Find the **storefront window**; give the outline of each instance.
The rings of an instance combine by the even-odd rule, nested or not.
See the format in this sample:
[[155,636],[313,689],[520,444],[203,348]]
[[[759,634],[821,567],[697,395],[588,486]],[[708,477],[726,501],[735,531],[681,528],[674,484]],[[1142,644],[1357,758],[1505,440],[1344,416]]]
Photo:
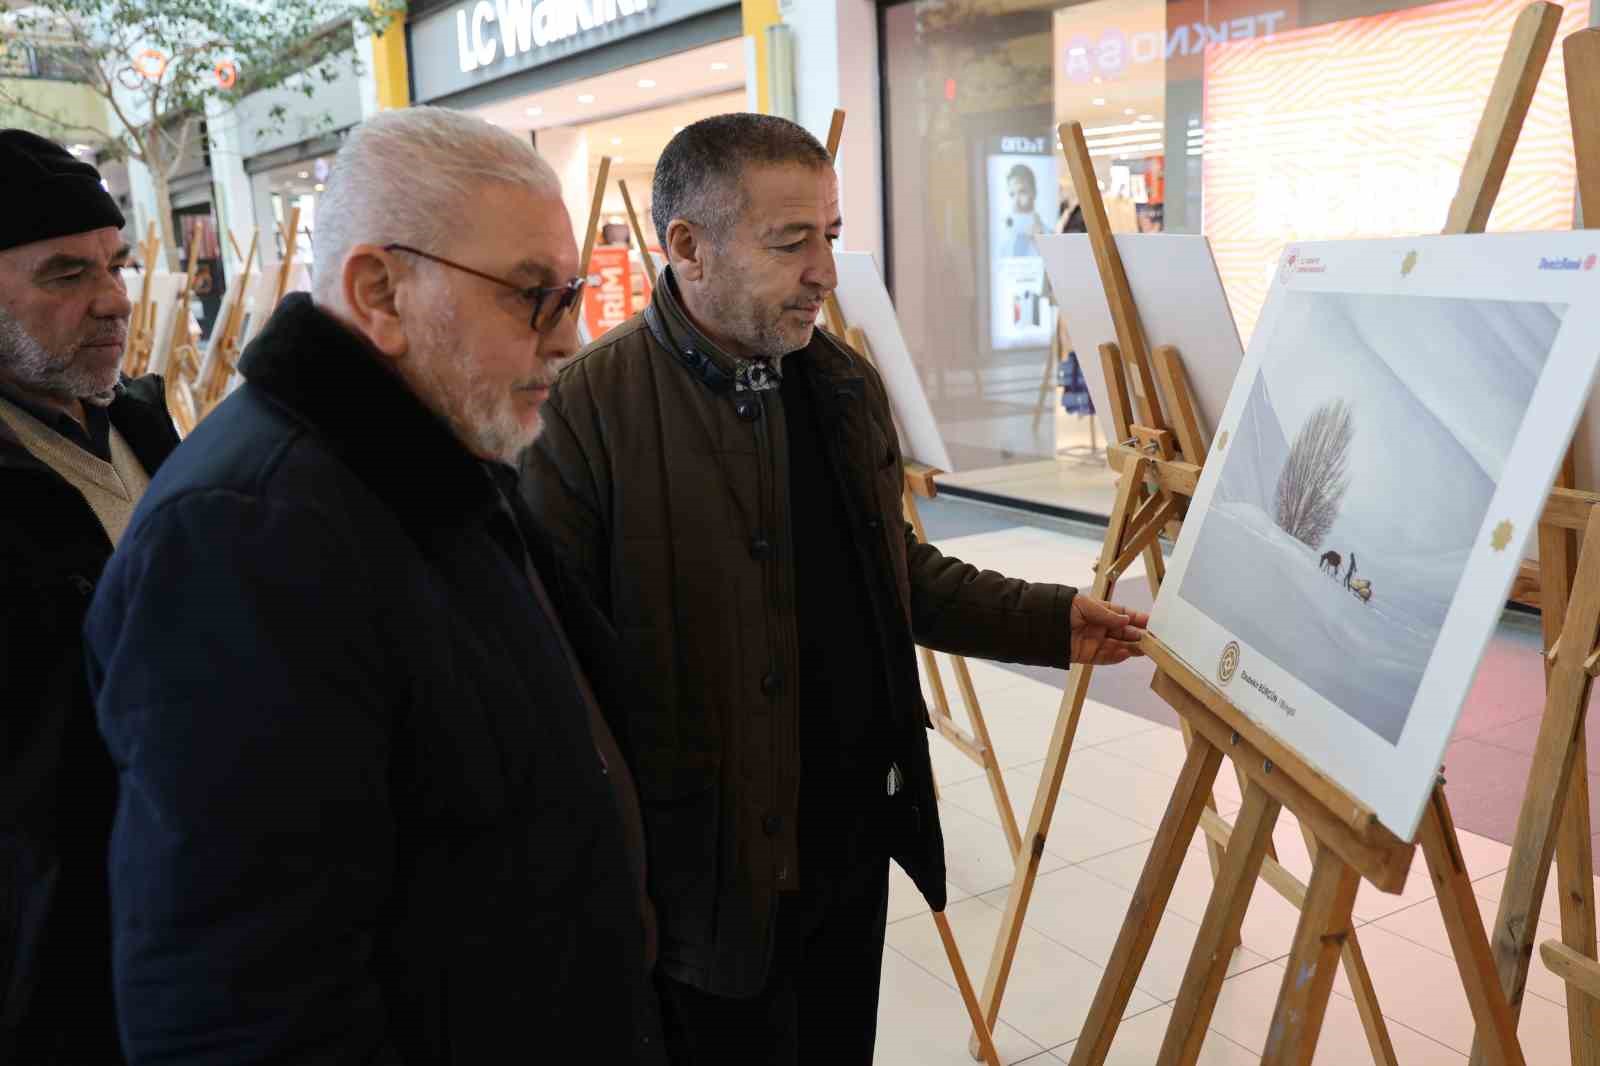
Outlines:
[[[1073,351],[1070,322],[1057,323],[1029,230],[1069,228],[1078,199],[1059,157],[1054,127],[1065,120],[1081,121],[1115,230],[1207,234],[1242,336],[1248,343],[1278,251],[1290,241],[1437,232],[1442,226],[1478,119],[1517,14],[1520,0],[1456,0],[1427,4],[1374,0],[1098,0],[1068,5],[1056,0],[916,0],[883,11],[891,282],[902,321],[955,466],[948,485],[1071,511],[1107,514],[1111,487],[1095,428],[1061,366]],[[1548,64],[1490,223],[1492,229],[1568,228],[1572,223],[1575,183],[1564,81],[1556,59]],[[1560,36],[1588,26],[1589,4],[1580,0],[1565,6]]]

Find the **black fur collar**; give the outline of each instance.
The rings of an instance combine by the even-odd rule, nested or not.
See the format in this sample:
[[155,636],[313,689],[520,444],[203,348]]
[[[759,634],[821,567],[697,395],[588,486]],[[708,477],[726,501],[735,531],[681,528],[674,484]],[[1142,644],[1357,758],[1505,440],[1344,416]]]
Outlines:
[[314,304],[308,293],[289,294],[241,357],[241,369],[250,387],[261,390],[313,429],[396,514],[414,535],[431,534],[471,524],[498,506],[498,491],[480,461],[468,451],[443,421],[426,408],[364,339]]

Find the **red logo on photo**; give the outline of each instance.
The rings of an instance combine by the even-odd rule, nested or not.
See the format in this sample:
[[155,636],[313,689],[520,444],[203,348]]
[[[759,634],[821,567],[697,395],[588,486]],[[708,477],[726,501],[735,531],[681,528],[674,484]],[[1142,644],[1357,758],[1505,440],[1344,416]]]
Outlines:
[[1582,269],[1586,271],[1592,270],[1600,259],[1596,254],[1591,253],[1584,261]]

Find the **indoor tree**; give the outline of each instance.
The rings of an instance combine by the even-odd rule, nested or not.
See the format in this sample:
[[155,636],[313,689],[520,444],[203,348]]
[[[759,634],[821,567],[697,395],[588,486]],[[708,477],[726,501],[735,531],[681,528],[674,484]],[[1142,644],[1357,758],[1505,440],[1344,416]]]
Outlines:
[[[289,86],[313,100],[318,89],[358,62],[350,48],[353,25],[381,33],[404,9],[403,0],[377,0],[371,5],[352,6],[347,0],[27,0],[0,15],[0,50],[24,48],[49,50],[57,74],[86,85],[105,102],[114,121],[102,129],[54,114],[0,79],[0,115],[62,139],[95,140],[102,152],[136,161],[147,167],[154,187],[161,236],[170,268],[177,268],[169,184],[210,110],[233,107],[248,93]],[[273,108],[269,119],[280,122],[286,113],[282,105]]]

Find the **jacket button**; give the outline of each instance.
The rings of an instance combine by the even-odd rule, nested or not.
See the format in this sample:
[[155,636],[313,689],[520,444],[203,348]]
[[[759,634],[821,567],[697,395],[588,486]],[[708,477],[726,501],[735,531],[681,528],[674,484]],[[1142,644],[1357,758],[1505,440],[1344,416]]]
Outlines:
[[783,819],[781,815],[773,814],[768,814],[763,819],[762,823],[764,832],[769,836],[776,836],[782,831],[783,825]]
[[877,531],[881,528],[882,524],[880,520],[876,518],[871,518],[867,523],[868,528],[873,531]]
[[763,537],[757,537],[752,539],[749,550],[752,558],[759,561],[764,561],[770,558],[772,553],[772,547],[769,541]]
[[781,688],[782,680],[780,676],[775,672],[771,672],[762,679],[761,686],[762,692],[770,698],[776,695]]

